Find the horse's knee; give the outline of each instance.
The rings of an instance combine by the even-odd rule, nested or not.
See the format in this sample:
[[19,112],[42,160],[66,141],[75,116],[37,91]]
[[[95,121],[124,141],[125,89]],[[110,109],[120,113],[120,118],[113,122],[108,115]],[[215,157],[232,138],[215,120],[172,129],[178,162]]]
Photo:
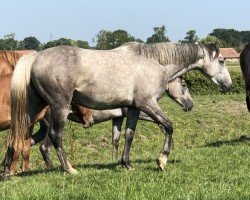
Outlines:
[[49,151],[46,145],[45,144],[41,144],[39,148],[40,152],[44,155],[45,154]]

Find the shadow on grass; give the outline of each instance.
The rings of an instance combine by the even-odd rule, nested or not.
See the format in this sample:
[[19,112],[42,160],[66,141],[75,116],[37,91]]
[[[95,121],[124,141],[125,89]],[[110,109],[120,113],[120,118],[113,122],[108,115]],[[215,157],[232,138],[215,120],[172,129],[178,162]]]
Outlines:
[[[117,162],[105,164],[100,163],[90,164],[82,164],[75,166],[78,167],[84,168],[101,169],[106,169],[115,170],[116,168],[121,166],[121,162],[119,161],[117,161]],[[135,159],[137,160],[132,160],[131,163],[133,166],[133,163],[144,164],[155,163],[156,166],[156,159]],[[170,160],[169,159],[168,164],[175,164],[180,162],[180,160]],[[156,170],[155,167],[154,170]],[[150,169],[152,168],[147,168]]]
[[30,176],[44,173],[45,174],[49,174],[55,172],[60,172],[58,173],[63,172],[64,172],[60,167],[57,167],[49,169],[31,170],[26,172],[21,172],[15,175],[15,176],[20,177]]
[[208,143],[204,146],[202,147],[219,147],[223,145],[238,145],[240,143],[244,143],[248,141],[250,141],[250,137],[244,136],[246,135],[241,135],[240,137],[232,140],[219,141]]
[[[105,164],[101,163],[87,164],[80,164],[73,166],[76,168],[96,169],[98,170],[107,169],[115,171],[116,168],[121,166],[120,160],[119,162],[114,162]],[[15,176],[19,177],[23,177],[35,175],[44,173],[45,174],[49,174],[54,172],[63,173],[65,172],[59,167],[56,167],[49,169],[31,170],[26,172],[22,172],[15,175]],[[154,166],[148,166],[145,168],[146,170],[155,171],[159,171],[156,164],[156,160],[154,159],[137,159],[133,161],[132,162],[132,163],[145,164],[153,163],[156,165]],[[169,160],[167,164],[174,164],[182,162],[179,160]],[[124,169],[125,171],[125,168]]]

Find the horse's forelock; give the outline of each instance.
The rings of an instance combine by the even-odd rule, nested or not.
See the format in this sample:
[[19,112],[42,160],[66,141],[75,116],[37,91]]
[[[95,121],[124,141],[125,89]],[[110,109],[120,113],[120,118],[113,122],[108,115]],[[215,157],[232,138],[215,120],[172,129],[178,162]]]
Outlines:
[[[208,44],[204,45],[205,48],[208,52],[210,58],[211,58],[217,58],[219,56],[220,52],[219,48],[216,44],[210,43],[212,44]],[[215,52],[215,56],[213,57],[213,53]]]

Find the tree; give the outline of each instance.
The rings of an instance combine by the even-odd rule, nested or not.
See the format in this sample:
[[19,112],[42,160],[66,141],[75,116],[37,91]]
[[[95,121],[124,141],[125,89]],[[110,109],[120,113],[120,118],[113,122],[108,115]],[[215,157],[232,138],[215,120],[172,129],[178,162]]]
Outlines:
[[154,32],[154,34],[150,37],[148,37],[146,43],[155,43],[164,42],[168,42],[170,41],[168,37],[166,36],[166,32],[167,32],[165,27],[164,25],[160,27],[155,27],[153,28]]
[[217,37],[208,35],[207,37],[200,40],[200,43],[205,44],[217,44],[218,47],[222,47],[222,43],[221,42]]
[[97,42],[96,49],[110,49],[110,40],[112,36],[112,32],[110,31],[104,30],[100,30],[102,31],[99,31],[97,35],[95,37],[95,41]]
[[90,47],[89,48],[89,43],[87,41],[77,40],[76,43],[77,47],[82,48],[89,49]]
[[32,36],[31,36],[29,37],[24,38],[24,40],[19,43],[22,43],[18,46],[23,46],[25,50],[26,49],[28,50],[32,49],[35,50],[39,50],[40,45],[41,45],[40,41],[36,40],[38,39]]
[[178,42],[185,43],[197,43],[199,39],[197,35],[196,36],[196,31],[195,30],[191,30],[187,32],[186,31],[186,35],[184,39],[185,40],[181,40]]
[[238,31],[233,29],[215,29],[208,35],[217,37],[221,42],[222,43],[222,47],[233,47],[239,50],[242,46],[243,45],[241,32]]
[[76,46],[82,48],[90,48],[88,43],[87,41],[77,40],[73,40],[65,38],[60,38],[60,39],[47,42],[48,43],[44,44],[44,49],[54,47],[60,45],[65,45]]
[[96,49],[112,49],[120,46],[125,43],[133,41],[136,41],[136,39],[124,30],[119,29],[114,31],[101,30],[96,36],[96,43],[97,41]]
[[13,38],[9,38],[11,39],[0,39],[0,49],[3,50],[17,50],[18,46],[18,44],[19,42]]
[[242,42],[246,43],[250,42],[250,31],[241,31],[240,33],[242,40]]
[[69,45],[73,46],[71,40],[66,38],[61,38],[57,40],[50,41],[44,45],[45,50],[47,48],[49,48],[54,47],[60,45]]

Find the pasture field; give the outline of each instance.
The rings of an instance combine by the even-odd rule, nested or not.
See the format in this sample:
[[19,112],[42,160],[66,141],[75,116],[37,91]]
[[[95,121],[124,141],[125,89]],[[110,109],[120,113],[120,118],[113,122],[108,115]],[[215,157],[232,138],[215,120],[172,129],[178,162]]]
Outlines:
[[[46,169],[39,151],[38,146],[32,148],[31,157],[31,170],[26,173],[20,174],[5,182],[0,182],[0,193],[1,199],[128,199],[232,199],[250,199],[250,115],[247,111],[244,94],[238,95],[216,95],[194,96],[194,109],[187,113],[183,112],[181,107],[175,104],[172,100],[165,96],[161,99],[160,104],[167,115],[173,122],[174,130],[174,148],[170,155],[168,164],[164,172],[158,172],[155,160],[159,155],[164,138],[159,128],[150,122],[139,122],[132,147],[130,157],[134,167],[134,171],[128,171],[121,167],[118,161],[112,161],[111,128],[111,122],[106,122],[85,130],[78,124],[68,121],[64,137],[65,144],[70,161],[78,171],[78,175],[72,175],[62,172],[54,150],[52,152],[55,168],[50,170]],[[1,143],[1,159],[5,152],[4,141],[6,133],[2,132]],[[121,155],[124,140],[122,136],[119,155]]]

